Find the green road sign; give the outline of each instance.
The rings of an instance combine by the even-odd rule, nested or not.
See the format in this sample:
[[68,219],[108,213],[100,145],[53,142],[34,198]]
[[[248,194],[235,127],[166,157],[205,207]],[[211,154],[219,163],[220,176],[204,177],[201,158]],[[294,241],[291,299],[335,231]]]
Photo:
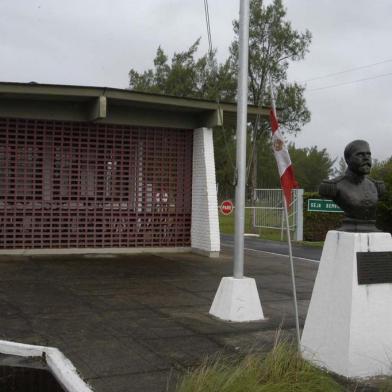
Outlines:
[[335,203],[331,200],[319,199],[308,199],[308,203],[307,210],[310,212],[343,212],[343,210]]

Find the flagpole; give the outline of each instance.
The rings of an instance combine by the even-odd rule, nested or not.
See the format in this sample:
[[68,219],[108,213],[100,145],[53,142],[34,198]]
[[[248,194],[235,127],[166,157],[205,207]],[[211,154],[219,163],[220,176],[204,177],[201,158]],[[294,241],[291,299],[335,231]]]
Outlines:
[[248,88],[248,62],[249,40],[249,0],[240,0],[240,12],[239,43],[239,64],[238,87],[237,116],[236,147],[237,177],[237,181],[235,193],[235,226],[234,249],[233,274],[234,278],[240,279],[244,277],[244,240],[245,198],[246,157],[246,138],[247,116]]
[[292,252],[291,236],[290,233],[289,223],[288,208],[286,199],[283,194],[284,210],[286,225],[288,245],[289,250],[289,254],[292,283],[293,296],[295,315],[296,328],[298,348],[300,352],[301,345],[300,347],[300,334],[299,321],[298,308],[296,290],[295,274],[294,267]]
[[[293,259],[292,251],[291,236],[289,222],[288,207],[286,198],[284,192],[282,192],[284,211],[285,220],[286,224],[286,229],[288,245],[289,255],[291,274],[292,287],[293,293],[293,297],[295,316],[296,329],[298,350],[301,352],[299,319],[297,298],[296,291],[296,286],[294,266]],[[270,87],[271,93],[272,109],[276,119],[277,118],[275,102],[275,99],[273,91],[272,81],[270,78]]]
[[218,288],[209,312],[213,316],[224,320],[238,322],[247,322],[265,319],[262,309],[255,279],[244,276],[244,237],[246,158],[246,139],[247,117],[248,87],[248,66],[249,34],[249,6],[250,0],[240,0],[239,39],[239,64],[238,87],[236,146],[237,172],[237,181],[235,199],[235,226],[233,272],[233,277],[223,277]]

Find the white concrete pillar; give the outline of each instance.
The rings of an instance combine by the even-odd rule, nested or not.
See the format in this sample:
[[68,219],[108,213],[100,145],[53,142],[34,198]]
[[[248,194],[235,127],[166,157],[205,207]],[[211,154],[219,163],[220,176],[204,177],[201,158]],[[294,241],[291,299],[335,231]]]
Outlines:
[[218,211],[217,199],[215,166],[213,142],[213,129],[205,128],[194,129],[193,146],[193,162],[192,185],[192,212],[191,235],[191,246],[193,251],[197,253],[205,254],[211,257],[218,257],[220,249],[220,237]]
[[[392,283],[376,283],[360,284],[358,274],[358,252],[374,252],[375,259],[380,259],[376,252],[392,252],[392,239],[390,233],[357,233],[334,231],[329,231],[326,238],[302,336],[301,343],[304,357],[318,366],[323,367],[345,377],[364,378],[382,375],[392,375]],[[368,265],[367,276],[373,271]],[[380,270],[381,263],[372,267]]]
[[303,241],[303,202],[304,190],[302,189],[296,189],[296,204],[295,208],[296,212],[295,219],[295,227],[294,240],[297,241]]

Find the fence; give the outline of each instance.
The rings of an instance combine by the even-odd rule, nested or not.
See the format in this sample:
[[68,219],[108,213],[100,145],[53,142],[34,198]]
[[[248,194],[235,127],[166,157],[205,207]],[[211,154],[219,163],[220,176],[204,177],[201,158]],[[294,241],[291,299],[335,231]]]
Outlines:
[[[282,240],[285,227],[284,211],[282,189],[255,189],[252,206],[246,207],[252,210],[252,226],[255,228],[264,228],[280,230]],[[292,192],[292,201],[289,207],[289,227],[293,234],[293,239],[296,241],[303,241],[303,189],[294,189]]]
[[35,248],[88,248],[189,246],[191,222],[192,160],[193,132],[189,130],[133,127],[122,125],[52,121],[45,120],[0,119],[0,249]]

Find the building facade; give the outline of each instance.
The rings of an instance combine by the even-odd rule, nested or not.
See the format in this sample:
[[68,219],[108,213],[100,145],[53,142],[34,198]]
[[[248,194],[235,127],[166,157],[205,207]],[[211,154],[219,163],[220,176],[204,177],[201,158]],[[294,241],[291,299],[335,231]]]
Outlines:
[[[219,230],[212,129],[235,122],[235,105],[141,93],[125,90],[102,88],[29,84],[0,83],[0,254],[89,253],[192,250],[214,256],[220,251]],[[250,116],[267,115],[264,109],[249,108]]]

